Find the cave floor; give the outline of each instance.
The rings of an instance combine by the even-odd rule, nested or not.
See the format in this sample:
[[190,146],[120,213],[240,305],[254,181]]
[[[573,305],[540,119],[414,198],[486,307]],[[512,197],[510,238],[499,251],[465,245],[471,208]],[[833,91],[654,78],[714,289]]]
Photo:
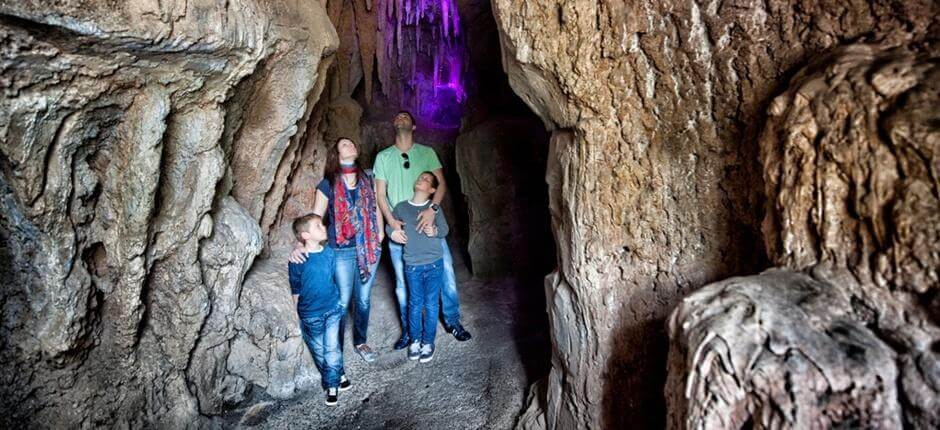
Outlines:
[[324,392],[318,389],[307,391],[290,400],[277,400],[261,395],[224,417],[222,425],[227,428],[290,429],[313,428],[375,429],[389,428],[490,429],[511,428],[522,409],[529,385],[546,374],[549,364],[548,332],[543,299],[522,291],[542,291],[540,280],[524,282],[509,278],[486,282],[473,280],[457,250],[453,248],[463,324],[474,336],[468,342],[459,342],[439,324],[434,359],[428,363],[407,360],[404,350],[396,351],[391,347],[400,334],[391,263],[383,259],[373,288],[368,343],[379,356],[373,363],[366,363],[354,352],[351,342],[351,323],[347,323],[344,358],[347,375],[354,384],[350,390],[340,393],[338,406],[326,406]]

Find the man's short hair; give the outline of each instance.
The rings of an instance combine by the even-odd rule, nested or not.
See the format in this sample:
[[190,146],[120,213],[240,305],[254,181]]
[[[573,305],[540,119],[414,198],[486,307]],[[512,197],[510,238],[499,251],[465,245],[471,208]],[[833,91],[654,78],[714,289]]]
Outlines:
[[298,241],[303,241],[301,233],[308,231],[309,227],[309,222],[315,220],[321,222],[326,226],[326,221],[321,216],[314,213],[310,213],[299,217],[294,220],[292,226],[295,236]]
[[408,116],[413,125],[417,124],[413,115],[410,111],[405,110],[401,110],[395,115],[397,116],[403,114],[409,115]]
[[431,183],[433,188],[437,189],[439,185],[439,181],[437,177],[433,172],[429,171],[424,171],[418,176],[426,174],[431,175],[432,178]]

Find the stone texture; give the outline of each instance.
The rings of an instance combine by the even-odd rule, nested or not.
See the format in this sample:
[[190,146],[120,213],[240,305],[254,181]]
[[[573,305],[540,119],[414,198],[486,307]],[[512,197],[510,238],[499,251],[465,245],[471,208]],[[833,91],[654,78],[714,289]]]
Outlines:
[[546,254],[545,249],[552,246],[545,209],[548,201],[543,189],[547,137],[538,121],[519,119],[494,119],[483,123],[460,135],[457,139],[455,150],[456,169],[460,178],[460,190],[465,197],[469,215],[469,238],[467,247],[474,276],[480,279],[489,279],[514,274],[521,275],[543,268],[539,257]]
[[0,172],[2,243],[2,355],[5,365],[0,375],[3,426],[73,427],[161,425],[178,428],[203,426],[229,402],[237,402],[247,388],[244,379],[228,371],[229,342],[237,334],[232,320],[244,276],[261,247],[261,239],[279,210],[293,155],[305,142],[298,134],[324,85],[326,58],[336,49],[337,37],[320,3],[240,0],[223,3],[206,0],[182,2],[139,1],[116,3],[91,0],[51,4],[32,0],[0,3],[0,87]]
[[671,343],[667,393],[670,403],[669,428],[707,429],[752,427],[762,429],[803,428],[902,428],[901,404],[896,383],[899,371],[894,350],[854,316],[848,286],[800,273],[783,270],[770,270],[759,275],[729,279],[710,285],[687,296],[673,313],[669,322]]
[[[862,44],[845,46],[814,60],[793,77],[787,90],[770,103],[768,121],[759,141],[768,199],[763,231],[768,252],[775,263],[788,269],[713,284],[685,298],[670,320],[669,428],[739,427],[749,421],[756,428],[936,428],[940,423],[940,353],[936,350],[940,337],[934,296],[938,285],[940,189],[935,173],[940,167],[939,73],[936,48],[915,46],[894,48]],[[811,270],[811,277],[793,270]]]
[[524,2],[495,0],[492,7],[500,31],[504,65],[513,88],[553,131],[547,176],[555,237],[558,243],[559,269],[548,281],[546,296],[553,337],[553,367],[546,383],[544,403],[530,409],[522,423],[545,423],[548,428],[663,427],[666,337],[663,327],[667,312],[690,290],[734,274],[753,273],[766,265],[760,234],[762,179],[757,138],[768,100],[783,87],[787,74],[817,55],[859,36],[887,44],[916,43],[937,30],[936,2],[920,1],[897,3],[877,0],[815,3],[781,0],[762,2],[559,1]]

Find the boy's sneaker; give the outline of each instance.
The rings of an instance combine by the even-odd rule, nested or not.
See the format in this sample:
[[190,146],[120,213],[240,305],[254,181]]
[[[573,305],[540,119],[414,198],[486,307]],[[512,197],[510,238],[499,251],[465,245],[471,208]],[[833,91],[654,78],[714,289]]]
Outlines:
[[452,326],[447,327],[447,331],[453,335],[457,340],[463,342],[471,339],[472,337],[470,333],[461,326],[460,322]]
[[329,406],[337,405],[338,399],[338,387],[332,387],[327,389],[326,400],[325,404]]
[[419,363],[427,363],[433,359],[434,349],[434,344],[425,344],[421,345],[420,354],[420,358]]
[[352,384],[351,383],[345,375],[344,374],[341,378],[339,389],[340,392],[345,391],[351,388]]
[[365,362],[370,363],[376,361],[376,353],[370,348],[368,344],[362,344],[355,347],[356,351]]
[[409,346],[407,356],[409,360],[418,360],[421,355],[421,346],[419,342],[414,342]]
[[411,342],[410,336],[406,333],[403,333],[399,340],[394,344],[394,350],[400,350],[405,348],[409,346]]

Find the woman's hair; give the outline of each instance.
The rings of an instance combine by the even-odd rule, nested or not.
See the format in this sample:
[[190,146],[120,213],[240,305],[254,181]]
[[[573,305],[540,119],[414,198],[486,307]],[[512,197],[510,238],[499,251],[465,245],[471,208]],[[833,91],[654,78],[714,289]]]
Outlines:
[[352,139],[344,137],[339,137],[327,153],[324,174],[324,178],[328,180],[331,185],[335,185],[335,180],[341,173],[339,150],[338,146],[339,142],[345,139],[353,143],[357,150],[357,156],[355,161],[354,161],[357,172],[360,178],[365,176],[360,160],[361,152],[360,146]]

